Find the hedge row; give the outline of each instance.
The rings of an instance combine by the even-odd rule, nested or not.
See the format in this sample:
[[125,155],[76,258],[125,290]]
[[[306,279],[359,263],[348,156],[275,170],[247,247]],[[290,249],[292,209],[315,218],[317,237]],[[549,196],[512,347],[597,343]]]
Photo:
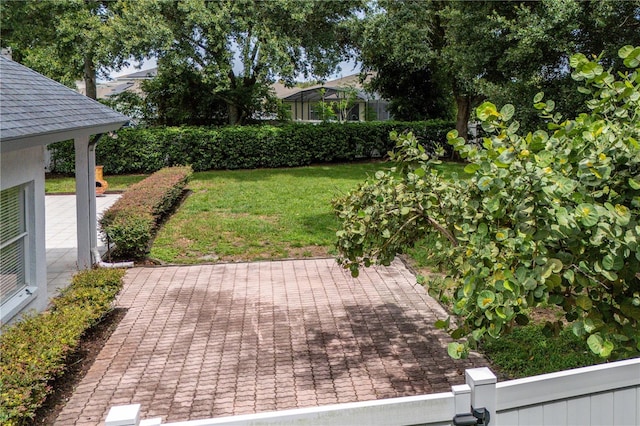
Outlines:
[[[412,131],[430,152],[439,146],[449,150],[445,134],[455,127],[454,123],[443,121],[428,121],[423,122],[371,122],[304,124],[294,123],[281,126],[256,126],[209,128],[205,127],[167,127],[132,129],[121,129],[115,136],[104,136],[96,147],[96,163],[104,166],[105,174],[151,173],[167,166],[189,165],[196,171],[219,169],[245,169],[304,166],[312,163],[341,162],[383,156],[395,146],[388,136],[391,131]],[[52,146],[52,173],[74,173],[74,158],[73,143],[63,142]]]
[[66,359],[77,347],[84,332],[97,323],[111,308],[111,304],[122,286],[123,270],[111,269],[98,269],[82,272],[74,276],[72,284],[63,291],[60,296],[52,300],[52,308],[44,313],[27,315],[23,320],[4,329],[0,337],[0,424],[7,425],[28,424],[51,391],[50,381],[64,373]]
[[115,244],[114,255],[119,258],[139,259],[146,255],[149,244],[158,224],[173,208],[181,196],[193,170],[186,165],[185,167],[173,167],[161,169],[143,180],[133,185],[105,212],[100,220],[100,224],[108,244]]

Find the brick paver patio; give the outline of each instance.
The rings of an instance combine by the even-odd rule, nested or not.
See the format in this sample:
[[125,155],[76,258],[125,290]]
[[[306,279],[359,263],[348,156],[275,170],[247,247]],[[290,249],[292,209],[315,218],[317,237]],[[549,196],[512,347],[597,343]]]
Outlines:
[[255,263],[137,268],[127,271],[125,286],[116,305],[129,310],[58,418],[56,425],[90,425],[103,423],[110,406],[134,403],[142,404],[142,418],[162,417],[163,421],[179,421],[447,391],[451,385],[464,383],[464,369],[488,365],[478,355],[466,361],[452,361],[446,353],[447,335],[433,327],[434,320],[445,317],[444,311],[416,282],[415,278],[398,260],[389,267],[362,269],[360,278],[354,279],[331,259]]

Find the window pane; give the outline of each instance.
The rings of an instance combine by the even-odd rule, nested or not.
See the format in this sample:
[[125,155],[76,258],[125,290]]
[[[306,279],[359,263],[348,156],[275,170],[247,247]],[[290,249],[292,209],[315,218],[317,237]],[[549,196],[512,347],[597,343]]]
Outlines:
[[25,246],[27,238],[24,215],[24,187],[13,187],[0,192],[0,305],[13,296],[26,285],[25,268]]
[[22,238],[1,249],[0,250],[0,304],[3,303],[25,286],[24,265],[24,239]]
[[21,204],[22,190],[18,187],[14,187],[0,192],[0,244],[4,243],[9,240],[18,236],[24,231],[24,225],[23,216],[21,212]]

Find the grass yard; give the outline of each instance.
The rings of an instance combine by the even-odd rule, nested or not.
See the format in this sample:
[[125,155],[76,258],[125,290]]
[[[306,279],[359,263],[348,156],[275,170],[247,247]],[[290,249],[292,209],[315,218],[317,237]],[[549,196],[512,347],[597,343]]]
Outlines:
[[[187,264],[216,261],[252,261],[256,260],[326,256],[332,253],[338,223],[332,211],[331,199],[345,193],[382,168],[390,166],[384,163],[357,163],[353,164],[326,165],[287,169],[272,169],[225,171],[215,171],[195,173],[189,187],[192,192],[178,211],[161,229],[154,242],[150,257],[168,263]],[[447,173],[463,170],[460,164],[444,164],[439,167]]]
[[510,378],[519,378],[565,370],[602,363],[604,360],[600,358],[589,350],[584,341],[574,335],[570,328],[566,328],[557,336],[548,337],[544,335],[541,324],[534,324],[514,329],[511,333],[497,340],[485,342],[482,347],[482,351],[488,359]]
[[[45,194],[70,194],[75,193],[75,177],[52,175],[47,175],[45,181]],[[139,175],[122,175],[104,176],[104,178],[108,184],[108,191],[124,191],[131,185],[136,183],[148,176],[140,173]]]

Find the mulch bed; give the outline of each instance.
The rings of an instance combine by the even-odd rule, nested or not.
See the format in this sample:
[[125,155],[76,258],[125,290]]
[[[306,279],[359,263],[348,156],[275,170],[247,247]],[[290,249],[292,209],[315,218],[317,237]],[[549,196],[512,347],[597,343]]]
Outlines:
[[102,348],[126,313],[127,309],[117,308],[108,313],[101,321],[86,332],[83,337],[77,350],[69,357],[65,373],[51,383],[53,390],[39,409],[32,424],[39,425],[53,425],[57,417],[73,393],[76,387],[87,373]]

